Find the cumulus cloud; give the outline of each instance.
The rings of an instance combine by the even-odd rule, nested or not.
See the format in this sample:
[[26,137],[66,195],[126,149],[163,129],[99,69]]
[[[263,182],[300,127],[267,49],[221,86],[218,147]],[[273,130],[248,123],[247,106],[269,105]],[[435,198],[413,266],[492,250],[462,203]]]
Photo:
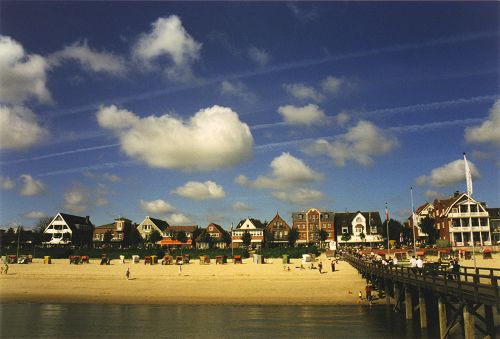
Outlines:
[[0,149],[21,149],[30,147],[39,142],[48,135],[48,131],[38,124],[35,114],[30,110],[21,106],[8,106],[0,105]]
[[254,188],[261,188],[282,189],[288,187],[295,186],[302,183],[318,181],[322,179],[323,175],[313,170],[300,159],[294,157],[288,153],[284,153],[273,160],[270,165],[272,172],[266,176],[259,176],[253,181],[242,175],[235,178],[235,182],[243,186]]
[[359,121],[357,125],[349,129],[346,133],[336,137],[334,141],[330,142],[324,139],[317,140],[303,150],[308,154],[315,155],[321,155],[325,154],[331,157],[335,162],[337,166],[345,166],[347,161],[355,161],[365,166],[373,164],[373,156],[382,155],[387,153],[398,146],[398,140],[387,135],[373,124],[367,121]]
[[169,60],[169,64],[164,71],[169,79],[179,81],[188,81],[194,78],[192,69],[192,65],[200,56],[200,52],[202,44],[194,40],[184,28],[179,17],[174,14],[168,17],[157,19],[152,25],[152,30],[148,33],[142,34],[138,41],[133,47],[132,53],[134,58],[140,61],[149,68],[153,62],[163,57]]
[[342,88],[345,84],[347,82],[343,79],[332,76],[328,76],[328,77],[324,79],[321,83],[321,87],[324,92],[328,93],[337,94]]
[[221,95],[231,96],[239,98],[243,100],[251,103],[256,101],[257,99],[256,95],[249,90],[245,84],[240,81],[231,82],[226,80],[221,82],[220,91]]
[[237,201],[232,205],[232,209],[235,211],[250,211],[251,209],[247,204],[239,201]]
[[181,213],[172,213],[167,219],[171,225],[180,225],[184,224],[184,225],[192,222],[190,218],[187,216]]
[[124,59],[109,52],[101,52],[91,49],[88,45],[87,41],[77,42],[65,47],[60,51],[56,52],[50,56],[50,62],[57,65],[66,60],[74,60],[80,63],[84,69],[94,72],[108,73],[114,75],[123,75],[126,70]]
[[304,125],[308,126],[322,124],[328,120],[324,112],[320,109],[318,105],[312,104],[308,104],[308,105],[301,107],[291,105],[279,106],[278,111],[282,116],[286,123],[293,125]]
[[[437,187],[452,186],[462,183],[465,183],[465,165],[463,159],[459,159],[437,168],[433,169],[430,175],[423,175],[418,177],[416,181],[418,185],[428,185]],[[473,179],[479,179],[480,175],[476,167],[472,162],[468,161],[468,163],[471,173]]]
[[[115,131],[120,140],[122,150],[129,156],[142,161],[153,167],[170,168],[185,170],[207,170],[235,165],[251,157],[253,146],[253,138],[248,125],[240,121],[237,113],[226,107],[216,106],[200,110],[188,122],[168,115],[139,118],[135,114],[110,106],[101,108],[97,113],[97,119],[100,126]],[[125,123],[119,124],[120,116],[124,117]]]
[[101,175],[102,174],[98,174],[91,171],[86,171],[82,173],[85,177],[98,180],[105,180],[111,182],[117,182],[121,181],[121,179],[118,175],[110,173],[107,172]]
[[163,214],[170,213],[176,211],[176,208],[169,203],[165,201],[160,199],[149,201],[145,201],[141,199],[140,202],[141,208],[146,212],[153,214],[153,215],[158,214]]
[[254,46],[250,46],[247,51],[249,58],[258,64],[262,66],[267,65],[270,60],[271,57],[269,53],[262,49],[258,48]]
[[32,212],[28,212],[23,215],[24,218],[29,219],[37,220],[39,219],[48,217],[49,216],[45,213],[41,211],[30,211]]
[[466,142],[471,143],[492,143],[500,146],[500,100],[497,100],[494,105],[491,109],[488,119],[479,126],[475,127],[470,127],[466,128],[465,132],[465,136]]
[[301,83],[295,84],[284,84],[283,87],[289,94],[296,98],[300,100],[312,100],[316,102],[320,102],[324,100],[324,96],[320,92],[316,91],[313,87],[305,85]]
[[15,186],[15,182],[8,177],[0,177],[0,187],[4,190],[10,190],[14,188]]
[[20,177],[23,182],[23,185],[19,193],[24,196],[34,196],[42,194],[46,192],[47,188],[45,184],[42,181],[34,179],[31,175],[24,174],[20,176]]
[[172,192],[181,196],[187,198],[195,200],[202,200],[223,198],[226,194],[223,187],[212,181],[198,182],[193,181],[189,181],[183,186],[179,187]]
[[91,201],[91,194],[89,189],[80,185],[81,184],[76,184],[75,186],[67,190],[64,195],[64,200],[63,207],[68,210],[75,213],[80,213],[84,212],[89,208]]
[[32,54],[28,56],[21,44],[9,37],[0,35],[0,101],[7,103],[19,104],[33,98],[45,103],[52,101],[51,95],[46,86],[47,75],[46,74],[49,67],[47,60],[41,56]]
[[278,199],[284,201],[300,205],[307,205],[313,202],[319,201],[324,199],[325,197],[322,192],[315,190],[308,189],[302,188],[298,188],[300,189],[285,191],[279,191],[273,192],[273,196]]

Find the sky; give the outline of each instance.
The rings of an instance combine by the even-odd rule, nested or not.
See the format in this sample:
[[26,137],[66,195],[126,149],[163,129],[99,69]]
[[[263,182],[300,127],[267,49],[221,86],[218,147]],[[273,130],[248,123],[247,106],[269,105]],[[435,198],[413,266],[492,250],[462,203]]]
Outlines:
[[411,192],[415,206],[465,190],[464,151],[471,168],[474,187],[473,197],[492,207],[500,207],[499,2],[388,3],[338,2],[25,2],[1,1],[0,14],[0,226],[33,226],[39,218],[62,212],[90,217],[96,226],[124,216],[138,223],[148,216],[164,219],[174,225],[207,225],[213,221],[228,229],[246,216],[269,221],[278,213],[291,224],[291,212],[313,208],[338,212],[364,210],[384,212],[387,203],[390,217],[404,222],[412,209]]

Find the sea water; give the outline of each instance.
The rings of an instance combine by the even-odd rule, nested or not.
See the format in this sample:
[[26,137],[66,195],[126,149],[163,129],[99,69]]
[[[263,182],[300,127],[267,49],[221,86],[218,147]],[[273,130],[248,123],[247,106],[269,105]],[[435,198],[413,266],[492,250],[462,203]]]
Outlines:
[[394,313],[390,308],[382,305],[372,306],[365,305],[345,306],[238,306],[216,305],[106,305],[61,304],[0,304],[1,319],[0,338],[104,338],[108,337],[127,338],[267,338],[275,337],[286,338],[435,338],[439,336],[435,328],[420,330],[418,321],[406,321],[403,315]]

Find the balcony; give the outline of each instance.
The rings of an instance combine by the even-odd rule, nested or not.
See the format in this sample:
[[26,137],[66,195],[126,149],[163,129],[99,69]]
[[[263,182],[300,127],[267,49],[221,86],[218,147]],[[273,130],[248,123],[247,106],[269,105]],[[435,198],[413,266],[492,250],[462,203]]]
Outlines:
[[476,218],[480,217],[487,218],[489,217],[489,214],[486,212],[473,212],[469,213],[469,212],[460,213],[456,212],[458,213],[450,213],[446,216],[449,218],[467,218],[471,217]]
[[[449,230],[451,232],[471,232],[471,227],[465,226],[467,227],[450,227]],[[472,226],[472,231],[475,232],[487,232],[490,230],[489,226]]]

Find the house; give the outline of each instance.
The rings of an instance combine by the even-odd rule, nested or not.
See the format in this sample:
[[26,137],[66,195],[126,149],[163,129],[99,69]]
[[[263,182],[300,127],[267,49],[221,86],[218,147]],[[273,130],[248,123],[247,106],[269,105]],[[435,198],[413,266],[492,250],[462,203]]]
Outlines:
[[[212,243],[212,247],[219,248],[223,249],[227,247],[231,240],[231,234],[225,230],[219,225],[214,223],[210,223],[206,228],[201,230],[199,235],[195,240],[197,250],[198,249],[208,249]],[[211,238],[210,242],[206,241],[207,236]]]
[[314,208],[312,208],[307,211],[301,212],[293,212],[292,217],[293,223],[292,228],[298,230],[298,238],[296,242],[297,245],[306,245],[321,244],[321,239],[320,234],[322,229],[326,234],[326,238],[323,244],[326,248],[330,242],[335,241],[334,217],[335,213],[331,211],[320,211]]
[[490,218],[485,203],[479,202],[466,194],[457,192],[454,195],[446,199],[435,200],[433,204],[434,206],[433,217],[435,220],[435,226],[439,233],[439,238],[450,241],[453,247],[478,246],[492,245],[491,239]]
[[65,245],[86,246],[90,247],[92,245],[93,225],[90,221],[89,216],[83,217],[62,213],[58,213],[52,220],[44,230],[43,233],[47,235],[48,240],[42,243],[49,246],[56,245]]
[[264,235],[265,225],[259,220],[251,218],[247,218],[240,221],[236,227],[231,233],[232,239],[232,247],[237,248],[243,247],[243,242],[242,238],[245,233],[249,233],[251,236],[251,240],[250,247],[253,249],[257,249],[262,247],[264,240]]
[[162,236],[164,232],[169,225],[168,222],[160,219],[152,218],[150,216],[146,216],[144,220],[137,226],[137,230],[143,239],[145,240],[150,236],[153,231],[158,231]]
[[423,219],[428,218],[426,217],[432,218],[434,208],[433,204],[427,202],[419,207],[415,210],[416,225],[414,225],[413,218],[411,214],[408,218],[408,223],[409,227],[413,229],[415,240],[421,243],[427,243],[428,239],[428,235],[422,231],[420,225]]
[[487,208],[490,220],[490,224],[492,239],[492,244],[495,245],[500,245],[500,208]]
[[266,235],[270,238],[264,240],[271,245],[275,245],[286,246],[288,245],[288,236],[291,229],[284,219],[277,213],[274,218],[270,221],[266,227]]
[[338,244],[354,244],[369,245],[371,246],[377,243],[383,243],[382,230],[383,226],[379,212],[373,211],[358,211],[354,212],[343,212],[335,213],[335,223],[337,232],[336,235]]
[[[194,244],[194,239],[199,235],[199,229],[197,225],[192,226],[170,226],[166,227],[162,234],[163,239],[158,243],[162,246],[168,247],[175,246],[180,246],[192,248]],[[182,231],[186,236],[186,242],[181,242],[177,236]]]
[[131,220],[124,218],[118,218],[112,223],[99,226],[94,229],[93,236],[94,247],[102,247],[104,240],[104,234],[109,231],[113,235],[109,246],[122,248],[125,246],[129,245],[130,239],[130,233],[134,227]]

